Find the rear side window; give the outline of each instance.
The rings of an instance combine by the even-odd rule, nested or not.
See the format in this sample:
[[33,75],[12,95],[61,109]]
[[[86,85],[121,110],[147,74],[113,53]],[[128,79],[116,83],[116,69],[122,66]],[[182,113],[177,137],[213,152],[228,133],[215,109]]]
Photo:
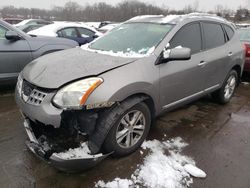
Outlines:
[[180,46],[184,47],[189,48],[191,49],[191,53],[194,54],[201,51],[202,47],[201,32],[199,23],[192,23],[194,24],[187,25],[180,29],[175,35],[170,42],[170,47],[173,48]]
[[223,30],[220,24],[212,23],[203,23],[204,36],[205,48],[205,49],[209,49],[218,47],[224,44],[225,44],[225,38]]
[[224,25],[224,27],[229,41],[233,36],[234,34],[234,31],[230,26]]
[[8,30],[0,25],[0,39],[5,39],[5,35],[7,31]]

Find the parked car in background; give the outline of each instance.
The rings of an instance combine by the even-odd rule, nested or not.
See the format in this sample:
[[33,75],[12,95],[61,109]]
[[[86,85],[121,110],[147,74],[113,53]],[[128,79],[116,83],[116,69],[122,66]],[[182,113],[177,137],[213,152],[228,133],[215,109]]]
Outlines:
[[119,25],[121,24],[117,23],[115,24],[108,24],[103,26],[98,29],[99,32],[103,33],[103,34],[108,32],[109,31],[113,29]]
[[25,25],[42,25],[40,24],[45,25],[51,24],[54,22],[44,20],[42,19],[27,19],[25,20],[24,20],[20,22],[18,22],[20,23],[13,25],[17,27]]
[[47,37],[32,37],[26,34],[20,30],[7,23],[3,21],[0,21],[0,85],[15,83],[16,80],[19,73],[30,61],[43,55],[51,53],[57,51],[75,47],[77,43],[71,40],[55,38]]
[[245,46],[246,52],[245,57],[246,55],[245,62],[244,71],[248,73],[250,73],[250,28],[240,28],[242,29],[238,29],[238,34],[239,32],[240,39],[244,46]]
[[26,33],[28,33],[28,32],[39,28],[45,25],[43,24],[37,24],[33,25],[26,25],[18,26],[16,27]]
[[47,36],[54,37],[67,38],[75,41],[78,42],[79,45],[82,45],[88,43],[92,41],[96,38],[102,35],[101,33],[97,31],[93,28],[87,26],[83,24],[74,23],[66,22],[56,22],[53,24],[47,25],[32,31],[28,32],[29,35],[36,36]]
[[236,26],[240,28],[246,28],[250,27],[250,23],[236,23]]
[[108,21],[104,21],[100,22],[81,22],[91,27],[95,27],[93,28],[98,29],[104,26],[111,24],[116,24],[114,22]]
[[20,22],[24,20],[20,18],[4,18],[3,20],[8,23],[13,25],[16,24],[20,23]]
[[[89,168],[108,155],[123,156],[130,154],[140,147],[149,132],[152,120],[156,116],[190,102],[210,93],[219,102],[223,104],[228,103],[233,95],[241,77],[244,64],[244,50],[235,29],[230,23],[223,19],[215,16],[202,14],[188,14],[190,15],[152,16],[140,16],[132,19],[122,24],[90,44],[82,47],[54,53],[36,60],[27,66],[20,74],[15,93],[16,101],[25,118],[24,125],[30,140],[27,144],[32,151],[61,170],[71,170]],[[78,149],[68,151],[69,147]],[[77,156],[71,153],[73,151],[77,151]],[[82,150],[82,155],[78,153]]]

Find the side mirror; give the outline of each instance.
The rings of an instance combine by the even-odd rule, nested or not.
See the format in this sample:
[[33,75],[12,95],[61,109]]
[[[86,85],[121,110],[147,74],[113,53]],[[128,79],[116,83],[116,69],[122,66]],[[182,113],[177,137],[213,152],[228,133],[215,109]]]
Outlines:
[[163,52],[163,61],[166,62],[176,60],[189,60],[191,57],[191,49],[189,48],[180,48],[176,47],[178,48],[168,49],[166,51],[166,48]]
[[18,35],[19,34],[14,31],[7,31],[5,35],[5,37],[7,40],[16,41],[20,39],[22,38]]

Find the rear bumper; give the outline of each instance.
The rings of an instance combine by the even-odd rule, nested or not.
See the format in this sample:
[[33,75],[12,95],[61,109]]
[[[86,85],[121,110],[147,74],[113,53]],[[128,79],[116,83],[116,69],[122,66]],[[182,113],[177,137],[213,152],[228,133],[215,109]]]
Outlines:
[[40,144],[35,135],[30,125],[30,121],[26,118],[24,122],[24,127],[28,136],[29,140],[25,142],[30,151],[36,155],[36,156],[45,161],[56,168],[61,171],[72,173],[84,171],[91,168],[95,166],[99,163],[104,159],[110,155],[111,154],[101,155],[93,155],[89,158],[85,158],[69,159],[62,158],[55,153],[51,154],[48,154],[48,153],[44,148],[42,144]]

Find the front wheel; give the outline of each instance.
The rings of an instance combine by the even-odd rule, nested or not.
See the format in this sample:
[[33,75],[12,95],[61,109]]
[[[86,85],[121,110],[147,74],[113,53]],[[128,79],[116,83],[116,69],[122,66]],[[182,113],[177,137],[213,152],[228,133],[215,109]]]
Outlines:
[[124,156],[129,154],[133,152],[140,147],[140,146],[147,136],[150,128],[151,120],[151,115],[150,111],[148,107],[144,102],[137,104],[131,108],[126,110],[118,119],[114,124],[106,138],[106,139],[103,146],[105,151],[110,152],[114,152],[113,156]]
[[231,70],[226,79],[221,88],[213,93],[212,94],[215,100],[222,104],[225,104],[229,102],[233,96],[234,93],[238,82],[238,75],[236,71],[235,70]]

